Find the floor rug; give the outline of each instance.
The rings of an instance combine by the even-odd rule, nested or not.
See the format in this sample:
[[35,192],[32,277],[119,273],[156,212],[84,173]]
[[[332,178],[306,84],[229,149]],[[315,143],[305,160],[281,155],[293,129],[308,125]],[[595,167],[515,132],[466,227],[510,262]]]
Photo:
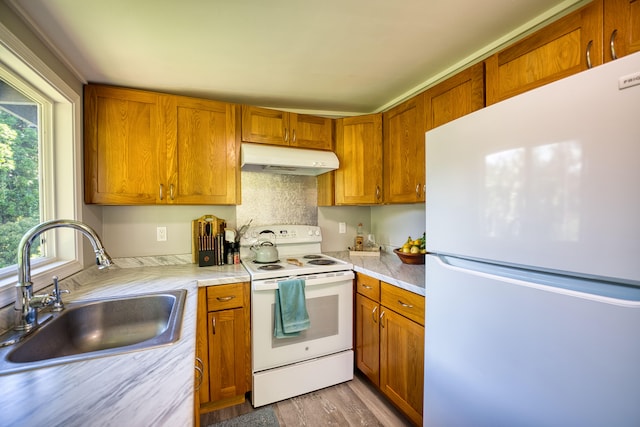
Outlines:
[[246,414],[230,419],[213,424],[207,427],[244,427],[248,426],[273,427],[280,427],[276,416],[271,406],[266,406]]

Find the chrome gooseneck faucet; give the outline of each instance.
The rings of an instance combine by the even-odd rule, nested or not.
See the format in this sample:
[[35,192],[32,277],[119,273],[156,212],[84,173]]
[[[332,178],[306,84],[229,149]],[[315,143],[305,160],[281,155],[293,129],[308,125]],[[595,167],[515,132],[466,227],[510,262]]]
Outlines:
[[92,244],[96,255],[96,262],[100,269],[112,265],[112,260],[105,250],[100,239],[93,229],[81,222],[72,220],[51,220],[37,225],[25,233],[18,246],[18,282],[16,286],[17,292],[15,310],[19,312],[19,318],[15,326],[16,330],[28,332],[37,325],[37,308],[47,305],[60,303],[60,291],[56,289],[54,298],[44,298],[33,295],[33,284],[31,280],[30,251],[32,243],[42,232],[56,228],[72,228],[84,234]]

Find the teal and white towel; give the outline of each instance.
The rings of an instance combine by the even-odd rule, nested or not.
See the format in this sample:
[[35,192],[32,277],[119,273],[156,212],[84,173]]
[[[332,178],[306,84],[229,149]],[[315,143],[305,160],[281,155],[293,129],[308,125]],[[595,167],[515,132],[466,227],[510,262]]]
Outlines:
[[275,310],[274,314],[275,320],[274,336],[277,338],[284,338],[299,335],[300,332],[310,327],[310,319],[306,308],[305,289],[305,281],[302,279],[290,279],[278,283],[278,288],[275,292]]

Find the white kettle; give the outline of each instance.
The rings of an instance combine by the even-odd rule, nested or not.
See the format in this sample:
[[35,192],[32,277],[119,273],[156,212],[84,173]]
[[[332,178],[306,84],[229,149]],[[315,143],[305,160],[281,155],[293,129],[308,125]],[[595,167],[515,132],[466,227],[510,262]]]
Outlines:
[[274,263],[278,261],[278,252],[276,246],[271,241],[262,240],[249,248],[256,253],[255,262],[260,263]]

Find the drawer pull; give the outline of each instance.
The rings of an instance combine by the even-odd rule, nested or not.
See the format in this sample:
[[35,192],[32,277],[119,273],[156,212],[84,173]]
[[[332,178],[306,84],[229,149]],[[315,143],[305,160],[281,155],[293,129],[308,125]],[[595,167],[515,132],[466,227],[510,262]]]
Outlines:
[[231,300],[237,296],[233,295],[232,296],[220,297],[215,298],[220,302],[227,302]]
[[362,284],[362,287],[368,290],[374,289],[372,287],[365,284]]
[[380,315],[380,325],[383,329],[385,326],[383,320],[383,318],[385,314],[385,313],[383,310]]
[[214,317],[212,317],[212,335],[215,335],[216,333],[216,318]]
[[372,313],[373,323],[377,323],[377,318],[376,314],[375,314],[378,308],[377,306],[373,308]]
[[414,306],[410,304],[407,304],[403,302],[400,300],[398,300],[398,302],[402,307],[409,308],[414,308]]

